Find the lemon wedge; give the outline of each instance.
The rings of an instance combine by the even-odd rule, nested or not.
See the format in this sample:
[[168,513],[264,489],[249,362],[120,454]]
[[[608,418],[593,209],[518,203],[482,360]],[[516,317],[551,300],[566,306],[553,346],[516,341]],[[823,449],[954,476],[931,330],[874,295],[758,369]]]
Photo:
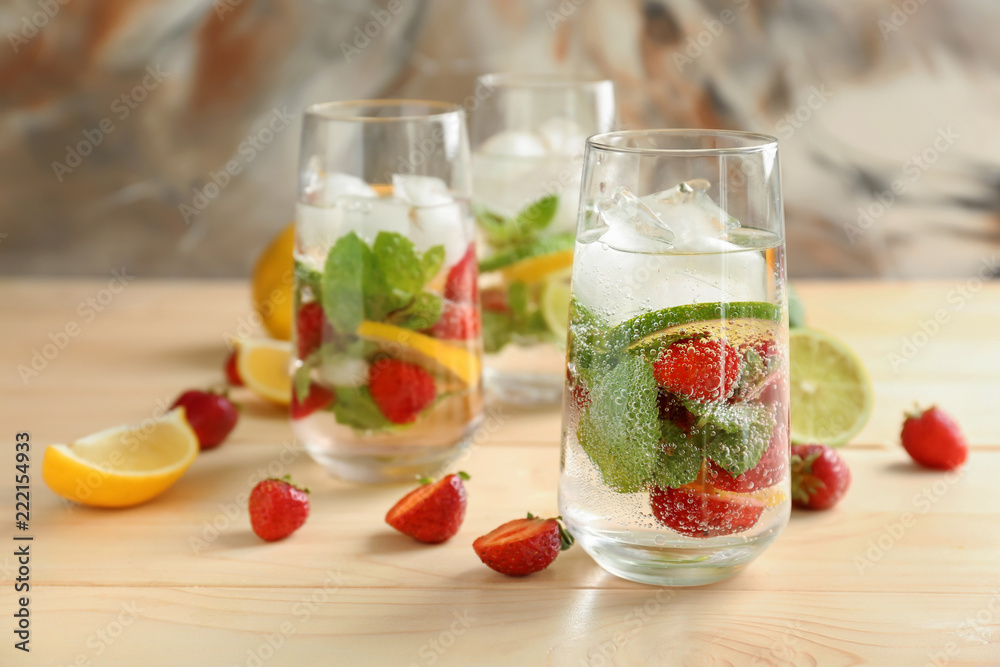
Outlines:
[[291,401],[292,385],[290,370],[293,347],[290,342],[270,339],[236,339],[235,342],[237,349],[236,363],[238,372],[246,387],[264,399],[282,405],[288,405]]
[[254,267],[251,281],[254,307],[269,333],[276,338],[288,341],[291,337],[293,309],[292,289],[293,277],[293,250],[295,239],[294,223],[289,223],[270,243],[259,257]]
[[54,444],[46,449],[42,465],[42,476],[47,485],[60,496],[88,506],[120,508],[144,503],[162,493],[177,481],[197,457],[199,451],[198,438],[184,417],[184,408],[179,408],[158,419],[148,420],[142,424],[117,426],[85,437],[69,444]]
[[389,345],[396,345],[415,352],[434,361],[456,376],[468,386],[478,385],[481,373],[481,363],[479,357],[468,350],[411,330],[388,324],[364,320],[357,330],[357,334],[364,338]]

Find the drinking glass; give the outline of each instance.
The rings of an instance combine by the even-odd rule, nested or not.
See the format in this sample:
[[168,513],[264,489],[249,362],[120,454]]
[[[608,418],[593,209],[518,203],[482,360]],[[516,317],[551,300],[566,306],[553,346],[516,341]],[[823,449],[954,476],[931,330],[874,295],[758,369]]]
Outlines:
[[637,582],[675,586],[700,585],[730,577],[758,556],[782,530],[789,516],[788,333],[782,210],[777,142],[773,137],[737,132],[690,130],[611,132],[588,139],[575,250],[561,453],[560,510],[570,531],[589,554],[608,572]]
[[305,110],[296,221],[294,300],[295,305],[292,422],[294,432],[311,456],[338,477],[359,481],[399,480],[436,472],[458,456],[480,420],[482,411],[481,340],[473,221],[469,201],[469,150],[463,109],[443,102],[404,100],[365,100],[317,104]]
[[482,99],[472,118],[473,158],[473,197],[481,244],[480,263],[487,388],[505,402],[524,405],[557,404],[562,394],[569,301],[569,285],[585,137],[612,129],[615,113],[612,82],[535,75],[489,74],[477,80],[477,99]]

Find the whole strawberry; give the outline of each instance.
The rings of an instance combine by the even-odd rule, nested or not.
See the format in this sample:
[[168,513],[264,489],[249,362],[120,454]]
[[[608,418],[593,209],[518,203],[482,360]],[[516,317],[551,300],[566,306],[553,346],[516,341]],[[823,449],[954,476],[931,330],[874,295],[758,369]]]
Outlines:
[[310,384],[308,396],[303,400],[300,401],[297,390],[293,387],[292,400],[290,406],[290,415],[291,419],[296,420],[302,419],[321,409],[324,409],[336,401],[336,394],[334,390],[326,388],[314,382]]
[[323,329],[325,317],[322,307],[318,302],[310,302],[300,306],[296,314],[295,334],[299,359],[305,359],[323,343]]
[[478,289],[477,285],[478,267],[474,243],[470,243],[462,258],[452,266],[447,275],[443,291],[444,297],[450,300],[459,302],[474,303],[478,300]]
[[791,472],[791,493],[793,505],[803,509],[822,510],[832,508],[846,493],[851,483],[851,475],[848,466],[836,451],[824,445],[814,444],[792,446],[790,466]]
[[657,522],[683,535],[699,538],[707,538],[732,534],[748,530],[758,523],[765,507],[762,502],[752,497],[726,494],[686,487],[674,488],[662,488],[655,485],[650,492],[651,507]]
[[659,384],[668,391],[699,401],[711,401],[725,399],[731,394],[739,374],[741,355],[721,339],[695,339],[675,342],[666,348],[654,364],[654,374]]
[[237,423],[239,415],[237,408],[226,395],[198,390],[190,390],[181,394],[172,404],[171,409],[181,406],[185,408],[185,417],[197,436],[201,451],[215,448],[221,444],[231,432]]
[[237,354],[236,350],[233,350],[228,357],[224,367],[227,383],[231,386],[245,386],[237,368]]
[[907,414],[902,428],[901,437],[903,447],[915,462],[924,467],[945,470],[955,469],[966,461],[968,454],[968,445],[957,423],[946,412],[935,406],[928,409]]
[[435,482],[429,479],[422,480],[423,484],[400,499],[388,512],[385,519],[388,524],[403,533],[421,542],[434,544],[443,542],[454,536],[458,531],[464,518],[467,504],[467,493],[462,481],[470,479],[468,473],[460,472],[456,474],[450,474]]
[[309,490],[294,485],[287,475],[281,479],[272,478],[263,480],[255,486],[250,495],[248,508],[253,532],[266,541],[275,541],[285,538],[303,525],[308,517],[310,508],[308,497]]
[[481,327],[480,316],[474,303],[463,303],[444,300],[441,316],[429,331],[436,338],[447,340],[464,340],[474,338],[479,334]]
[[540,519],[528,513],[527,518],[514,520],[506,523],[474,541],[473,548],[483,563],[496,571],[509,576],[525,576],[545,569],[554,561],[561,551],[569,549],[575,541],[562,524],[560,518]]
[[436,396],[436,386],[433,378],[423,367],[393,359],[384,359],[369,366],[369,392],[374,402],[385,417],[395,424],[403,424],[415,421],[418,413],[431,404]]

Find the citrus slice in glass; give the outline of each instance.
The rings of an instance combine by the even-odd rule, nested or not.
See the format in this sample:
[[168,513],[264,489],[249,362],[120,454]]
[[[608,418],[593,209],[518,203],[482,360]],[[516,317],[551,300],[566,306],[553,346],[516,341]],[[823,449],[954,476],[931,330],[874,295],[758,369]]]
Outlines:
[[138,425],[122,425],[98,432],[68,444],[54,444],[46,449],[42,465],[42,476],[47,485],[59,496],[89,506],[116,508],[133,506],[147,501],[162,493],[178,480],[197,457],[199,450],[198,438],[184,417],[184,408],[179,408],[158,419],[148,420]]
[[554,336],[564,344],[568,333],[571,294],[569,280],[571,272],[571,267],[550,276],[543,285],[540,296],[540,309],[547,326]]
[[825,333],[806,328],[797,328],[790,331],[789,349],[790,363],[790,402],[791,440],[795,443],[814,443],[836,446],[844,445],[863,428],[868,421],[874,400],[871,382],[863,363],[845,343]]
[[481,364],[478,356],[466,349],[408,329],[388,324],[364,320],[355,332],[361,337],[381,343],[389,347],[398,346],[403,350],[413,351],[425,360],[429,360],[455,375],[468,387],[479,383],[481,372]]
[[500,270],[506,280],[533,283],[543,282],[554,273],[563,271],[572,266],[574,240],[572,235],[557,235],[537,241],[533,244],[499,252],[481,261],[479,265],[480,274]]
[[291,401],[292,383],[290,373],[292,346],[291,342],[268,339],[237,339],[235,343],[237,347],[237,369],[246,387],[262,398],[281,405],[288,405]]

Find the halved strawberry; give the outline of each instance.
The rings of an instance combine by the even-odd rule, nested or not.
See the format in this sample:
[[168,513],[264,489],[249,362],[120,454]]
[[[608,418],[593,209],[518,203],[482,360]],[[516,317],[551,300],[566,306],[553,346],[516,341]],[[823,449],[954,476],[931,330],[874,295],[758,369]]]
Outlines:
[[775,429],[767,448],[755,467],[737,476],[733,476],[713,461],[709,461],[709,466],[706,479],[717,489],[739,493],[750,493],[770,487],[784,479],[788,468],[789,456],[789,445],[786,426],[780,423]]
[[388,512],[385,519],[389,525],[418,541],[432,544],[446,541],[457,533],[465,516],[467,496],[463,481],[469,479],[468,473],[460,472],[456,474],[450,474],[438,481],[424,480],[423,485],[405,495]]
[[305,359],[322,344],[325,316],[321,305],[317,302],[310,302],[301,305],[296,315],[296,327],[295,331],[297,343],[298,355],[300,359]]
[[688,487],[668,488],[653,487],[650,493],[650,499],[654,516],[659,523],[683,535],[700,538],[716,537],[745,531],[754,526],[760,518],[765,507],[762,502],[752,497],[727,494],[709,493]]
[[558,518],[540,519],[528,513],[527,518],[514,520],[506,523],[474,541],[473,548],[481,560],[493,570],[509,576],[525,576],[545,569],[553,562],[561,551],[570,548],[573,544],[574,540]]
[[430,330],[430,334],[437,338],[447,340],[465,340],[474,338],[480,333],[481,325],[479,313],[474,303],[462,303],[444,300],[442,315]]
[[369,391],[373,400],[383,415],[395,424],[403,424],[415,421],[417,414],[432,403],[436,396],[436,386],[433,377],[424,369],[416,365],[393,359],[383,359],[369,366]]
[[319,410],[325,408],[336,401],[336,393],[332,389],[328,389],[314,382],[310,386],[308,394],[304,401],[300,402],[297,392],[293,391],[292,401],[290,405],[290,413],[291,419],[295,420],[302,419]]
[[475,244],[471,242],[466,252],[456,264],[452,266],[448,273],[443,291],[445,298],[454,301],[470,303],[475,303],[478,299],[478,289],[477,285],[478,273],[478,265],[476,257]]
[[666,348],[654,364],[654,374],[659,384],[670,392],[678,393],[695,400],[708,401],[725,399],[730,395],[738,379],[741,354],[720,339],[702,339],[679,340]]

